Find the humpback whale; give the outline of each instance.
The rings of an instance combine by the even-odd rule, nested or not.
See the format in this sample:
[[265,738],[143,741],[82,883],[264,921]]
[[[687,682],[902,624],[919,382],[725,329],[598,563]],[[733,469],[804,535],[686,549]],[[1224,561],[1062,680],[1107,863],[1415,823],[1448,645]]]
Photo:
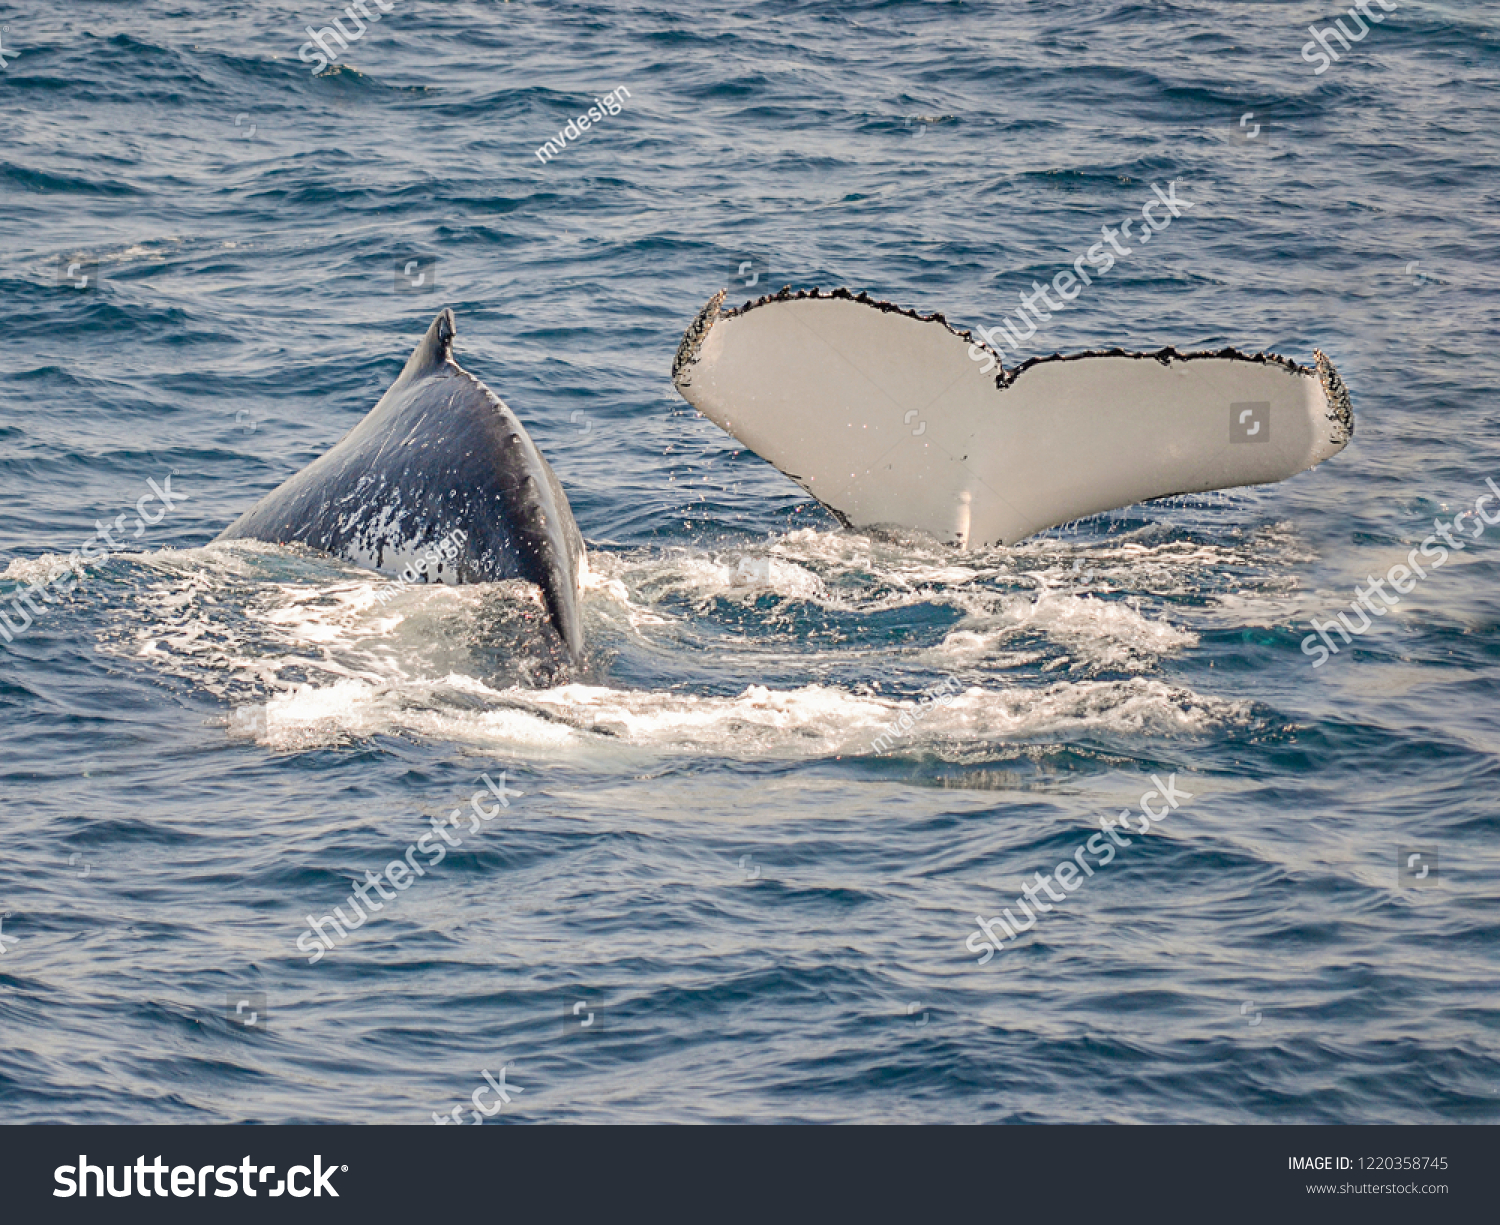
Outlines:
[[723,290],[700,311],[682,339],[672,371],[677,390],[693,407],[790,477],[852,529],[915,528],[961,548],[1006,544],[1089,515],[1178,494],[1281,481],[1342,450],[1354,432],[1348,392],[1331,362],[1318,350],[1312,368],[1267,353],[1104,350],[1031,359],[1007,371],[996,352],[949,325],[941,314],[924,315],[847,291],[784,291],[726,311]]
[[584,654],[578,592],[586,564],[583,541],[564,492],[553,471],[508,405],[453,359],[454,316],[446,307],[435,319],[394,382],[367,416],[330,450],[259,501],[216,539],[251,539],[278,544],[303,544],[378,572],[452,585],[525,579],[539,587],[553,627],[575,666]]
[[[681,341],[672,370],[674,385],[690,404],[797,482],[850,529],[897,527],[923,531],[962,548],[1004,544],[1089,515],[1173,495],[1280,481],[1314,466],[1346,446],[1354,427],[1348,392],[1331,362],[1318,350],[1312,367],[1267,353],[1105,350],[1037,358],[1007,370],[995,352],[934,314],[925,316],[858,293],[787,290],[726,311],[722,290],[699,312]],[[444,308],[374,409],[333,448],[267,495],[217,537],[305,545],[404,580],[458,584],[524,579],[539,587],[553,627],[574,666],[584,654],[578,595],[587,564],[583,541],[558,478],[507,404],[453,359],[454,317]]]

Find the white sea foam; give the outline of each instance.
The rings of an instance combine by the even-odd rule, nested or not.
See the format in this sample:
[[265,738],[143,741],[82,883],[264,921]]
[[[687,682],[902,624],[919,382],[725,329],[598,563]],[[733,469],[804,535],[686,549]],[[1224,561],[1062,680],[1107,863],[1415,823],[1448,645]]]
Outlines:
[[[1191,735],[1252,717],[1247,704],[1196,692],[1157,675],[1163,662],[1196,647],[1198,624],[1223,605],[1274,604],[1285,581],[1275,561],[1289,543],[1272,535],[1229,546],[1123,540],[1092,547],[1049,539],[975,555],[836,532],[804,532],[719,550],[596,551],[584,586],[587,635],[604,662],[584,678],[557,686],[538,674],[507,673],[545,620],[537,591],[529,584],[409,587],[384,606],[375,596],[387,581],[324,559],[247,543],[154,555],[139,564],[148,584],[130,603],[134,621],[108,637],[101,649],[135,656],[223,698],[229,730],[275,749],[293,750],[389,734],[434,739],[541,760],[576,753],[663,756],[703,753],[749,759],[872,754],[872,741],[909,710],[922,687],[952,676],[959,690],[950,705],[931,705],[887,753],[966,759],[1005,743],[1080,731],[1125,737]],[[924,642],[893,649],[883,634],[789,635],[777,605],[850,619],[909,608],[933,624]],[[631,671],[657,677],[656,684],[629,688],[615,678]],[[737,605],[730,629],[714,610]]]
[[[789,691],[754,685],[732,698],[571,685],[545,690],[490,690],[472,677],[457,676],[393,685],[352,678],[320,686],[310,684],[273,695],[252,721],[237,717],[230,723],[274,749],[301,749],[378,735],[411,735],[539,761],[580,746],[609,757],[645,749],[650,757],[705,754],[740,759],[796,759],[825,756],[874,755],[872,741],[918,703],[813,685]],[[1098,735],[1163,736],[1197,733],[1250,718],[1249,704],[1206,697],[1160,681],[1139,679],[996,689],[971,687],[946,706],[933,704],[892,752],[963,758],[978,748],[1084,730]],[[481,705],[447,700],[461,694],[483,697]]]

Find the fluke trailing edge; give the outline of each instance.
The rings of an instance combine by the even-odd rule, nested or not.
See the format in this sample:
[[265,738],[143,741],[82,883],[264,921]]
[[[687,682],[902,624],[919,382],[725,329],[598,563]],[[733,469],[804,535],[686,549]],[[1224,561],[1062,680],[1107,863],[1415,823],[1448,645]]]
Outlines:
[[[399,375],[371,412],[328,452],[266,496],[220,535],[219,540],[246,538],[281,544],[301,543],[387,575],[415,572],[426,582],[465,584],[520,578],[536,583],[570,659],[577,664],[583,652],[578,590],[586,562],[582,538],[557,477],[509,408],[483,383],[458,365],[452,355],[455,327],[452,311],[441,311]],[[433,550],[440,541],[446,544],[440,560]]]
[[1278,356],[1233,351],[1129,353],[1119,349],[1034,359],[992,376],[970,357],[987,349],[937,315],[925,316],[845,291],[784,292],[726,311],[722,291],[699,313],[682,340],[673,369],[674,384],[690,404],[789,476],[852,528],[899,527],[921,530],[960,547],[1007,544],[1073,519],[1176,494],[1275,482],[1310,468],[1344,448],[1354,431],[1349,396],[1335,368],[1320,351],[1309,368]]

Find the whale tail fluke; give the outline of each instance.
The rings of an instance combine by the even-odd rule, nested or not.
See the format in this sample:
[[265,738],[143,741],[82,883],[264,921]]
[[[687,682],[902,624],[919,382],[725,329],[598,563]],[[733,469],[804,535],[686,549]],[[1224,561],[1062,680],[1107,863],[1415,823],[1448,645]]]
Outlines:
[[936,315],[926,316],[843,290],[830,293],[787,291],[726,311],[721,292],[695,318],[679,348],[672,375],[687,402],[789,476],[852,528],[897,527],[920,530],[961,547],[1006,544],[1076,519],[1162,497],[1278,481],[1310,468],[1345,447],[1354,429],[1348,393],[1331,362],[1320,351],[1311,369],[1275,355],[1234,351],[1130,353],[1120,349],[1034,359],[994,375],[1000,356]]

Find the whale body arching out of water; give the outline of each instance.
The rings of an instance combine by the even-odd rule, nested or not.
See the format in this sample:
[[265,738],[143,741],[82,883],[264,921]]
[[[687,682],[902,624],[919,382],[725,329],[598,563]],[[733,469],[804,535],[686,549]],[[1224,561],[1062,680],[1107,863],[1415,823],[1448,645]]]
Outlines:
[[390,576],[419,572],[423,581],[465,585],[521,578],[539,586],[552,624],[575,666],[585,650],[578,603],[586,561],[583,540],[560,482],[512,410],[482,382],[459,366],[452,355],[456,321],[446,307],[434,320],[396,380],[368,415],[329,451],[260,500],[217,538],[305,545]]

